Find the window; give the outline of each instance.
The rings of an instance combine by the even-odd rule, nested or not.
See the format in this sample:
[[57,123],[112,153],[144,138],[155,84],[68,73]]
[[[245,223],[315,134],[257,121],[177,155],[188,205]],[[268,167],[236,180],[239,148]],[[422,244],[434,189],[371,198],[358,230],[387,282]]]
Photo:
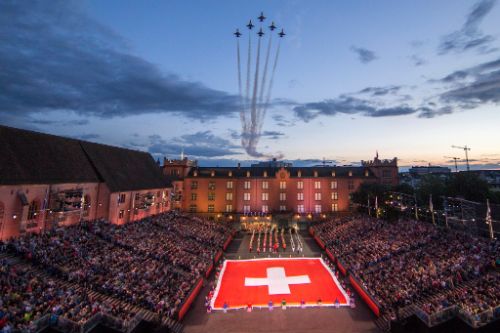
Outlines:
[[304,213],[305,209],[304,211],[304,205],[298,205],[297,208],[297,212],[300,213]]
[[268,189],[269,187],[269,182],[267,181],[263,181],[262,184],[262,189]]
[[337,181],[331,181],[331,189],[336,189],[338,188],[338,184]]
[[231,204],[227,204],[225,207],[225,212],[232,212],[233,210],[232,206]]
[[212,170],[211,173],[211,177],[214,177],[215,175],[215,171]]
[[191,193],[191,199],[192,201],[196,201],[197,199],[197,193]]
[[332,177],[335,177],[336,176],[336,172],[334,171],[332,171],[331,174]]
[[189,212],[192,213],[196,213],[197,211],[197,205],[193,204],[189,206]]
[[321,189],[321,182],[319,181],[315,181],[314,184],[314,189]]
[[353,174],[352,171],[349,171],[348,174],[349,177],[352,177]]
[[303,189],[303,184],[304,186],[303,181],[299,181],[298,183],[297,181],[297,189]]
[[297,174],[298,177],[301,177],[302,175],[301,171],[299,170]]
[[244,189],[250,189],[251,187],[251,182],[249,181],[245,181],[244,184]]
[[197,189],[198,187],[198,181],[192,181],[191,184],[191,189]]
[[316,192],[314,195],[314,197],[316,201],[320,201],[321,199],[321,194],[320,192]]
[[30,220],[36,219],[38,207],[37,203],[34,201],[32,201],[29,206],[28,215],[27,219]]
[[230,201],[233,200],[233,193],[231,192],[227,192],[226,195],[226,201]]
[[369,171],[367,170],[366,169],[364,173],[365,177],[368,177],[369,175]]
[[268,177],[267,171],[264,171],[263,174],[264,177]]
[[213,204],[209,204],[208,207],[208,211],[209,213],[213,213],[215,210],[214,206]]
[[314,171],[314,177],[318,177],[318,172],[316,171]]
[[263,213],[267,213],[269,209],[268,210],[268,205],[263,205],[262,207],[262,211]]
[[233,189],[233,181],[227,181],[226,186],[227,189]]
[[338,192],[332,192],[331,195],[331,199],[334,200],[338,200]]
[[211,190],[215,190],[216,186],[214,181],[210,181],[208,184],[208,189]]
[[266,193],[262,193],[262,201],[267,201],[269,198],[269,193],[265,192]]
[[280,189],[286,189],[286,181],[280,181]]
[[215,201],[215,192],[209,192],[208,195],[208,201]]
[[301,201],[304,200],[304,196],[302,192],[298,192],[300,193],[297,193],[297,200]]
[[286,211],[286,206],[284,205],[280,205],[280,211]]
[[244,205],[243,208],[243,212],[245,213],[249,213],[250,211],[250,205]]
[[124,217],[124,213],[125,211],[124,210],[120,210],[119,213],[119,219],[123,219]]
[[337,212],[338,210],[338,205],[337,203],[333,203],[332,206],[332,212]]
[[382,173],[382,177],[385,178],[390,178],[391,176],[391,171],[389,170],[383,170]]
[[246,173],[246,177],[250,177],[250,171],[247,171]]
[[286,201],[286,193],[280,193],[280,201]]
[[250,193],[246,192],[245,194],[244,192],[244,201],[248,201],[252,200],[250,198]]
[[124,203],[126,198],[126,194],[122,193],[120,195],[119,193],[118,201],[119,205],[121,203]]
[[354,183],[351,179],[349,182],[348,180],[348,190],[354,190]]
[[[197,177],[198,176],[198,172],[196,171],[194,171],[193,175],[195,176],[193,177]],[[172,174],[172,173],[171,172],[171,174]]]
[[232,177],[233,173],[232,175],[232,171],[229,171],[228,174],[229,177]]
[[315,213],[321,213],[322,209],[321,205],[315,205]]

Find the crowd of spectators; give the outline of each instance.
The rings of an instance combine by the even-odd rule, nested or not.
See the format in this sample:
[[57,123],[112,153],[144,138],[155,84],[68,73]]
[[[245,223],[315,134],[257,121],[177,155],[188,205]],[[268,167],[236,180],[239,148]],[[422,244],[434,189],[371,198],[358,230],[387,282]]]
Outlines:
[[[157,313],[162,317],[174,317],[183,302],[201,276],[212,262],[215,255],[231,232],[229,226],[214,222],[173,213],[167,213],[121,226],[110,224],[105,221],[83,222],[78,225],[55,229],[41,234],[28,234],[9,241],[4,245],[8,250],[28,260],[54,277],[84,286],[89,289]],[[78,306],[79,312],[67,309],[62,312],[74,319],[86,318],[96,307],[90,302],[88,306]],[[77,298],[76,303],[87,305],[85,295],[63,295],[68,292],[55,285],[53,289],[65,299]],[[18,298],[21,305],[34,296],[22,293]],[[23,322],[23,318],[18,318],[17,311],[13,311],[16,324]],[[3,289],[1,293],[10,299],[14,295],[7,290],[6,294]],[[37,310],[33,307],[33,317]],[[46,290],[46,284],[40,290]],[[9,268],[7,276],[12,273]],[[31,275],[27,281],[32,281]]]
[[[441,309],[447,305],[457,305],[465,311],[472,314],[487,308],[494,308],[500,306],[498,285],[499,278],[498,267],[500,263],[500,242],[435,226],[429,223],[412,220],[402,220],[391,222],[364,216],[340,218],[320,223],[314,227],[315,234],[321,238],[328,248],[347,270],[359,280],[365,289],[377,302],[383,311],[395,317],[399,309],[436,296],[447,293],[445,298],[435,298],[434,302],[426,304],[429,312]],[[469,287],[459,289],[464,284]]]

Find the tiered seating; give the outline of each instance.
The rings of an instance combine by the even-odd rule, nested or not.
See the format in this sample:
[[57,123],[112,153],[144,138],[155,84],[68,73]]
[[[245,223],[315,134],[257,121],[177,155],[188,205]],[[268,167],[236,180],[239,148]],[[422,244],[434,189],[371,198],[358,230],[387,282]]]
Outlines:
[[[498,289],[488,291],[496,293],[494,297],[486,297],[479,286],[486,286],[498,278],[497,273],[493,273],[496,261],[500,260],[500,246],[498,241],[478,237],[446,229],[441,229],[431,224],[415,221],[407,221],[390,222],[368,217],[357,217],[338,219],[324,222],[314,227],[315,234],[319,236],[339,261],[358,279],[369,294],[375,299],[386,315],[395,318],[397,311],[411,305],[417,305],[425,299],[434,299],[426,308],[430,313],[437,309],[443,309],[444,303],[439,303],[441,299],[449,305],[455,305],[465,312],[475,313],[487,307],[494,308],[500,305]],[[454,292],[468,281],[474,281],[460,298]],[[441,298],[431,298],[449,291]]]

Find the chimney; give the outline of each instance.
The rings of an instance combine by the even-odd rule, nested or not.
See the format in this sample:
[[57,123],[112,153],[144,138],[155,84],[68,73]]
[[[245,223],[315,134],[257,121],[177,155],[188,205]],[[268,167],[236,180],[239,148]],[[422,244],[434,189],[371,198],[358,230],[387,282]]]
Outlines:
[[239,161],[237,165],[238,169],[240,169],[241,165],[241,164]]

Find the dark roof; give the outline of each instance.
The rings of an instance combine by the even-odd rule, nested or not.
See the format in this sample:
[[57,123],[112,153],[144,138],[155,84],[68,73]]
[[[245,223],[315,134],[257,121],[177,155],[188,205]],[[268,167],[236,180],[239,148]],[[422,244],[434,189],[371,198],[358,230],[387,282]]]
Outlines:
[[7,127],[0,124],[0,184],[46,184],[92,182],[105,182],[109,188],[111,192],[168,187],[168,181],[162,174],[160,169],[149,153],[67,138]]
[[[276,175],[282,168],[276,167],[206,167],[197,167],[190,170],[188,177],[194,177],[194,173],[196,170],[198,177],[211,177],[212,170],[215,172],[214,177],[227,178],[230,171],[232,172],[232,178],[245,177],[248,170],[251,177],[264,177],[264,172],[267,172],[267,177],[276,177]],[[348,177],[349,171],[352,171],[352,177],[361,177],[366,178],[365,173],[366,169],[369,173],[369,177],[376,177],[369,168],[361,166],[324,166],[319,167],[293,167],[283,168],[285,170],[289,172],[291,178],[297,178],[300,170],[302,178],[314,177],[314,172],[317,171],[319,177],[331,177],[333,172],[335,172],[335,177]]]
[[82,141],[81,144],[85,152],[89,157],[101,178],[105,181],[111,191],[112,192],[153,188],[163,188],[168,186],[167,180],[162,174],[160,168],[149,153],[132,150],[100,144]]
[[99,182],[99,178],[88,159],[82,150],[78,140],[7,127],[0,125],[0,184],[44,184],[84,182]]

